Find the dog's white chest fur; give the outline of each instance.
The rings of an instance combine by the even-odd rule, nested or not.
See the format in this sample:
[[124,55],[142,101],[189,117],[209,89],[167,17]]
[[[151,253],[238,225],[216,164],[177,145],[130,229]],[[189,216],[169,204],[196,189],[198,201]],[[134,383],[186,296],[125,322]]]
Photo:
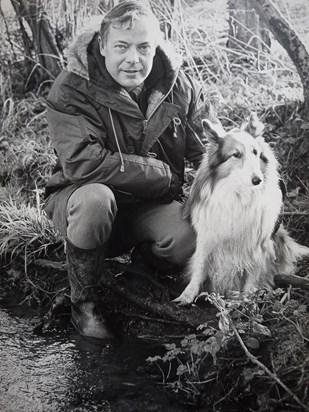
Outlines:
[[[232,182],[228,180],[214,188],[211,196],[203,202],[201,194],[201,202],[194,205],[191,216],[192,223],[197,235],[197,248],[196,253],[190,264],[192,279],[199,279],[193,274],[203,270],[203,281],[207,278],[209,279],[208,290],[222,294],[226,294],[229,290],[245,290],[257,285],[261,286],[268,283],[267,278],[263,277],[268,259],[275,260],[273,242],[271,235],[276,221],[280,213],[281,207],[281,192],[277,184],[267,191],[267,187],[241,193],[241,189],[236,192]],[[194,288],[200,288],[200,284]]]

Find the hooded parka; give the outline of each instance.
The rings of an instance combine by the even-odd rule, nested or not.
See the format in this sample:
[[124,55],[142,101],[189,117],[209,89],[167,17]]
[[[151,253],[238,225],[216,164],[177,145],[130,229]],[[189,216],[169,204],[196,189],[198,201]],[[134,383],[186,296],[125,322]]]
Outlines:
[[68,198],[76,188],[89,183],[102,183],[108,186],[114,191],[117,201],[124,202],[158,200],[168,192],[171,182],[172,174],[176,174],[182,183],[184,180],[184,158],[198,166],[203,156],[205,149],[200,139],[202,135],[201,118],[210,117],[209,106],[204,100],[201,88],[193,78],[179,70],[179,65],[166,50],[158,45],[154,58],[152,70],[146,80],[137,101],[111,77],[106,69],[104,57],[99,52],[98,33],[86,33],[79,38],[68,54],[68,66],[55,80],[47,99],[47,113],[51,140],[57,156],[57,163],[46,187],[46,211],[61,232],[65,226],[66,206]]

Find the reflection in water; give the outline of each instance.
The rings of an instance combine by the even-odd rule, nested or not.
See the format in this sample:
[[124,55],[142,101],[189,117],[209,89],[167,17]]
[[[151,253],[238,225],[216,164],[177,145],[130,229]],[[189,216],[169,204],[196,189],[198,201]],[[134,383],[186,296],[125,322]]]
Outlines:
[[0,311],[0,361],[1,365],[0,380],[1,390],[0,411],[49,411],[49,406],[57,402],[58,408],[62,406],[58,403],[64,401],[63,396],[70,384],[75,368],[74,359],[76,351],[72,342],[60,340],[54,341],[49,339],[38,337],[32,334],[30,320],[11,316],[5,311]]
[[61,412],[74,411],[78,412],[167,411],[174,412],[183,410],[177,405],[173,406],[158,383],[159,376],[149,376],[144,369],[146,357],[160,353],[160,347],[142,341],[128,340],[118,346],[109,345],[102,347],[87,342],[72,330],[65,334],[39,337],[33,334],[33,318],[22,316],[15,310],[0,309],[0,412]]

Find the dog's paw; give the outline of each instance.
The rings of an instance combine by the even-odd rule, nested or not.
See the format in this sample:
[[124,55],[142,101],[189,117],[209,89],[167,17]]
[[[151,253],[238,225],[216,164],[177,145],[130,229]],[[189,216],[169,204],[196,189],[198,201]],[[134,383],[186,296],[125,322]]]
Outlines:
[[175,303],[180,306],[185,306],[190,304],[193,303],[194,300],[198,293],[190,289],[185,289],[183,293],[178,297],[173,300],[172,303]]
[[184,296],[183,298],[181,294],[179,297],[172,300],[172,303],[177,304],[179,306],[186,306],[192,303],[193,301],[193,300],[185,298]]

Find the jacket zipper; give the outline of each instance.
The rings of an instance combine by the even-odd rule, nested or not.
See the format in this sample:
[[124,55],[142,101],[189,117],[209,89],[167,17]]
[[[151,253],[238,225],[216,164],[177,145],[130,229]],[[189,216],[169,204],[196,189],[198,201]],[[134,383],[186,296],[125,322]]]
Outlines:
[[125,168],[123,156],[121,151],[120,146],[118,139],[118,138],[115,127],[112,114],[110,108],[108,108],[109,113],[112,127],[115,139],[119,154],[121,163],[120,170],[120,172],[124,172],[125,170]]
[[148,124],[148,120],[143,120],[143,135],[147,134],[146,133],[146,131]]

